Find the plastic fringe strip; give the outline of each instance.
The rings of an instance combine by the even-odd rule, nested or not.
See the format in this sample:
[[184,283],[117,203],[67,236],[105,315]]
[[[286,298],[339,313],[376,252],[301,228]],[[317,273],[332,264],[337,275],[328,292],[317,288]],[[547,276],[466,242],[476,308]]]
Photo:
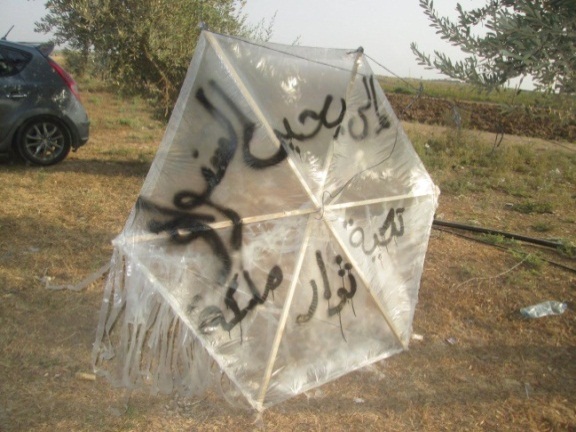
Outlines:
[[163,393],[176,393],[182,396],[195,396],[201,394],[214,383],[208,356],[185,323],[176,315],[171,307],[154,288],[153,284],[138,272],[133,271],[134,264],[118,250],[115,250],[112,259],[97,330],[97,336],[92,358],[95,373],[108,379],[113,386],[135,389],[144,386],[149,386],[152,394]]

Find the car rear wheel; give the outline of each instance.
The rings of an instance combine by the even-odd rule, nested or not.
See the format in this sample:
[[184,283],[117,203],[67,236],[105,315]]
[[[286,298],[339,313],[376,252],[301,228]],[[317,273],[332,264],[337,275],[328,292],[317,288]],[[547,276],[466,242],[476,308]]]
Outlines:
[[45,166],[55,164],[63,160],[68,154],[71,148],[69,132],[59,121],[51,118],[44,117],[30,120],[20,129],[17,140],[17,145],[20,153],[23,158],[31,163]]

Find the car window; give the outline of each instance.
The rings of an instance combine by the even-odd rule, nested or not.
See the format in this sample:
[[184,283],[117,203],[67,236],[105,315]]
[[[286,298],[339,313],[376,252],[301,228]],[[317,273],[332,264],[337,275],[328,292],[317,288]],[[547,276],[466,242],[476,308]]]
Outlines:
[[31,54],[18,50],[9,49],[5,47],[0,47],[0,77],[3,77],[13,75],[21,71],[31,59]]

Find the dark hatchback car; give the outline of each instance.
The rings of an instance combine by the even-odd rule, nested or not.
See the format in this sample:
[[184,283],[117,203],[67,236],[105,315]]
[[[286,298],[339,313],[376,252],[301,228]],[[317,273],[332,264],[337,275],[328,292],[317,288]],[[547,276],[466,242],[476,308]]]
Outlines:
[[17,43],[0,39],[0,154],[12,155],[17,152],[29,163],[41,165],[51,165],[62,161],[68,154],[71,149],[76,149],[86,143],[89,137],[89,119],[79,99],[76,83],[70,75],[49,56],[54,48],[54,44]]

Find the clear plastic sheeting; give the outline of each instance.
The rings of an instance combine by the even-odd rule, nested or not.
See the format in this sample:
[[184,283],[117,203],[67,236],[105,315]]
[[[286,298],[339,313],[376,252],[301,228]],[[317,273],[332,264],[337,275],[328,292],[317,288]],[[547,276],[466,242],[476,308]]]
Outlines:
[[259,411],[407,348],[438,192],[401,127],[360,49],[338,50],[264,44],[203,32],[164,138],[122,234],[114,241],[115,251],[105,293],[93,358],[96,371],[108,377],[113,384],[131,388],[147,383],[156,391],[198,394],[214,380],[228,379],[232,393],[240,395]]

